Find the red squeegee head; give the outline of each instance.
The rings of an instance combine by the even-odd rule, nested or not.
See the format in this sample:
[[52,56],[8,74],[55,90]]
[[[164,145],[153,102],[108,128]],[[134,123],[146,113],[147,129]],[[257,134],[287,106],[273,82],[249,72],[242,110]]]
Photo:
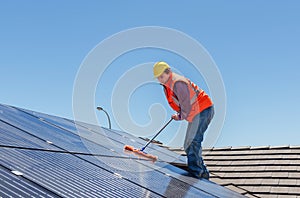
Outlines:
[[138,149],[136,149],[132,146],[128,145],[125,145],[124,148],[125,151],[130,151],[135,155],[140,158],[140,157],[146,159],[150,159],[154,162],[157,161],[158,157],[150,154],[148,154]]
[[125,145],[124,148],[125,149],[123,150],[134,151],[134,147],[129,145]]
[[145,158],[153,159],[152,160],[154,163],[158,158],[159,157],[149,154],[145,153],[144,151],[147,146],[160,134],[163,130],[173,119],[172,116],[169,121],[160,129],[152,139],[148,141],[146,145],[141,149],[135,149],[133,146],[125,145],[124,148],[125,151],[132,151],[133,153],[138,155],[139,156],[143,156]]

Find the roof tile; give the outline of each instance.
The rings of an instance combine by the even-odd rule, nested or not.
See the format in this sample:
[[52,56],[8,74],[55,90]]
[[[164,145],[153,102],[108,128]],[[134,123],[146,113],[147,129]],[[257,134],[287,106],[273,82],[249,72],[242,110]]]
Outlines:
[[279,185],[291,185],[289,186],[293,185],[297,185],[297,180],[295,179],[280,179],[279,181]]
[[300,160],[294,160],[290,161],[290,164],[293,165],[300,165]]
[[293,178],[300,179],[300,172],[289,172],[288,174],[288,178]]
[[230,149],[235,151],[236,150],[248,150],[252,147],[248,146],[242,146],[240,147],[233,147]]
[[300,149],[300,145],[290,145],[290,148],[295,149]]
[[271,191],[271,187],[269,186],[255,186],[252,191],[256,193],[258,192],[261,193],[269,193]]
[[232,185],[232,182],[229,180],[225,180],[218,178],[211,178],[210,180],[220,185],[224,186],[228,185]]
[[268,185],[272,186],[273,185],[277,186],[279,183],[279,179],[267,178],[268,179],[263,179],[262,182],[262,184]]
[[293,192],[299,196],[300,196],[300,188],[299,187],[291,189],[288,191],[293,190]]
[[254,195],[260,198],[278,198],[278,195],[274,194],[263,194],[255,193]]
[[299,196],[293,195],[289,195],[283,194],[285,195],[278,195],[277,198],[296,198]]
[[282,166],[270,166],[266,167],[265,171],[280,171],[281,167]]
[[213,149],[211,150],[215,151],[220,150],[224,151],[227,150],[231,150],[232,147],[230,146],[226,147],[217,148],[219,147],[213,147]]
[[270,146],[270,149],[288,149],[291,147],[288,145],[284,145],[280,146]]
[[243,186],[243,190],[244,189],[249,192],[253,192],[253,190],[254,186]]
[[245,197],[252,198],[256,198],[258,197],[251,194],[247,193],[243,195],[247,196]]
[[289,187],[284,187],[274,186],[272,187],[271,188],[271,193],[278,194],[286,193],[286,195],[289,190]]
[[248,192],[243,189],[237,187],[233,185],[227,185],[229,186],[224,186],[227,188],[236,192],[241,193],[239,194],[244,194]]
[[272,177],[281,178],[286,178],[290,175],[289,174],[288,172],[273,172],[272,175]]
[[212,150],[208,151],[204,157],[205,162],[208,166],[209,170],[217,175],[214,178],[216,182],[222,185],[231,186],[229,187],[238,191],[239,192],[241,188],[246,191],[245,195],[261,197],[296,197],[298,194],[300,198],[300,180],[300,146],[286,146],[270,146],[248,147],[235,147],[215,148]]
[[258,150],[265,149],[270,149],[270,147],[268,146],[253,146],[255,147],[250,147],[251,150],[257,150],[260,149]]
[[290,172],[300,170],[300,165],[299,167],[297,166],[281,166],[280,169],[282,171]]
[[247,186],[252,186],[261,185],[263,181],[263,179],[257,178],[245,178],[241,177],[243,178],[237,178],[231,179],[233,178],[227,179],[226,178],[221,180],[226,180],[231,181],[232,184],[239,186],[239,185],[244,186],[249,185]]

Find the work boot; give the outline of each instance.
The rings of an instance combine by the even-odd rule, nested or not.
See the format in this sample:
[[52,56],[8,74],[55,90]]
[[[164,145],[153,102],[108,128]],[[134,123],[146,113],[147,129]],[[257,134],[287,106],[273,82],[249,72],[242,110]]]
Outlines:
[[203,174],[199,175],[200,174],[195,174],[191,172],[187,172],[180,175],[182,175],[190,177],[193,177],[199,179],[204,179],[209,180],[209,174],[206,170]]
[[202,179],[202,178],[208,180],[209,180],[209,174],[208,170],[205,170],[202,174],[192,173],[190,174],[193,174],[195,178]]
[[204,171],[206,172],[202,173],[201,178],[203,178],[209,180],[209,172],[208,171]]

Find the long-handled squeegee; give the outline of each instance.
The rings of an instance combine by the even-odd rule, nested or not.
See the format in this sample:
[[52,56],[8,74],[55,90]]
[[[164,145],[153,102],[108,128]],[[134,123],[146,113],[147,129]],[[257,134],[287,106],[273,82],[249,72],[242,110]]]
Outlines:
[[147,142],[147,143],[143,148],[139,149],[134,148],[133,146],[127,145],[124,146],[124,150],[131,151],[143,157],[151,159],[154,161],[155,161],[159,158],[158,157],[144,152],[145,148],[160,134],[173,119],[172,117],[157,133],[152,139]]

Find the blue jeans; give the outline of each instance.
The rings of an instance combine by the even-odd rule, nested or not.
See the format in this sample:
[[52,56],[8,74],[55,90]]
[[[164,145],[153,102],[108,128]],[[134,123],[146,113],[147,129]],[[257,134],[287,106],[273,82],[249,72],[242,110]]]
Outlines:
[[193,119],[193,121],[188,124],[184,145],[184,148],[187,155],[189,172],[194,176],[198,178],[202,178],[203,177],[208,179],[209,177],[209,172],[206,167],[203,161],[202,156],[202,143],[204,134],[214,115],[214,108],[215,107],[211,106],[195,116]]

